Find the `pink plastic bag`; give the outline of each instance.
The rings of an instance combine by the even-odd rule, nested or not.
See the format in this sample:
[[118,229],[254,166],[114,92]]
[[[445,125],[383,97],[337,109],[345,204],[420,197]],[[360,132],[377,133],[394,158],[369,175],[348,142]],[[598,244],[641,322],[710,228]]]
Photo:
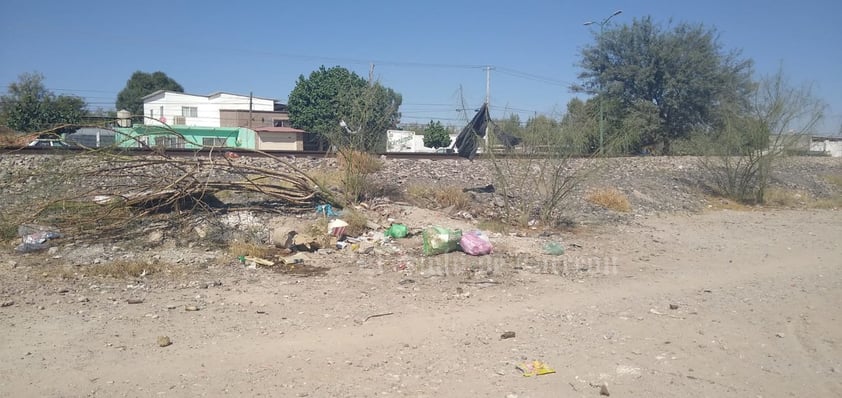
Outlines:
[[472,231],[462,236],[459,242],[460,246],[465,253],[470,255],[477,256],[489,254],[493,252],[493,248],[489,239],[488,236],[479,231]]

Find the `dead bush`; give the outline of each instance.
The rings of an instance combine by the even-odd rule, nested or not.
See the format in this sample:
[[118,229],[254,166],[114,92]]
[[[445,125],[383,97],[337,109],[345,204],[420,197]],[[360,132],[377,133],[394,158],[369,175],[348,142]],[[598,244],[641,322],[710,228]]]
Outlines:
[[599,188],[588,194],[585,199],[589,202],[595,204],[604,208],[619,212],[631,212],[631,206],[626,195],[614,188]]

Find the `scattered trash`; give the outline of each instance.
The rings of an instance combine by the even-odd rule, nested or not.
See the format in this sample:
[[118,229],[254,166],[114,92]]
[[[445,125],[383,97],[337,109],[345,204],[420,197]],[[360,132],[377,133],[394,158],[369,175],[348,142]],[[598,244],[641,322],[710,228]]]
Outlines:
[[546,364],[540,361],[536,360],[531,362],[525,362],[517,365],[516,368],[522,372],[524,377],[529,377],[550,374],[555,373],[555,370],[551,368]]
[[462,236],[461,230],[451,230],[441,227],[431,227],[423,230],[423,254],[428,256],[451,252],[457,250],[459,242]]
[[291,265],[294,264],[301,264],[305,262],[305,258],[306,258],[304,254],[295,254],[295,255],[282,258],[281,257],[281,261],[285,264]]
[[562,255],[566,252],[565,251],[564,247],[559,243],[555,242],[550,242],[546,244],[543,247],[545,254],[552,255]]
[[346,241],[340,241],[336,243],[336,248],[340,250],[341,250],[350,245],[350,243]]
[[171,339],[167,336],[159,336],[157,339],[157,343],[159,347],[166,347],[172,345],[172,343]]
[[185,311],[191,311],[189,312],[199,311],[199,308],[195,306],[186,306],[185,309]]
[[479,256],[493,253],[493,247],[488,236],[480,231],[473,231],[461,236],[459,241],[459,245],[466,254],[477,256]]
[[384,233],[385,236],[397,239],[404,238],[408,235],[408,227],[403,224],[392,224]]
[[781,333],[776,333],[776,335],[775,336],[779,338],[784,338],[785,336],[785,334]]
[[514,338],[516,337],[516,333],[513,331],[507,331],[502,334],[500,338],[503,339],[507,339]]
[[316,213],[326,215],[324,216],[331,217],[337,217],[340,215],[339,214],[335,212],[330,204],[326,204],[322,205],[317,205],[315,208]]
[[236,159],[240,157],[240,155],[234,152],[229,151],[225,151],[223,154],[223,156],[227,159]]
[[331,221],[328,225],[328,233],[338,238],[344,236],[346,229],[349,224],[340,219],[336,219]]
[[252,256],[244,256],[243,258],[248,265],[255,264],[255,265],[268,266],[273,266],[276,264],[272,261],[261,258]]
[[62,236],[64,235],[49,227],[25,224],[18,227],[18,234],[22,239],[22,243],[15,248],[16,251],[23,253],[32,252],[47,249],[50,247],[49,240],[55,239],[64,237]]
[[0,302],[0,307],[9,307],[15,304],[15,302],[10,300],[11,301],[5,301],[1,303]]

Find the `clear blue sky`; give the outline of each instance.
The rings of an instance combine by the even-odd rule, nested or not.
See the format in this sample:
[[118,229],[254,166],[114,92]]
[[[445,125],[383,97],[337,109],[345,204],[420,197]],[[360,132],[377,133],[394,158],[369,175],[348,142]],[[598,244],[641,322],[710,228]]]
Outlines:
[[524,120],[534,113],[559,115],[573,96],[567,86],[576,81],[579,50],[594,40],[593,31],[582,23],[603,18],[620,8],[624,12],[610,22],[619,25],[650,14],[657,22],[694,22],[717,28],[725,49],[742,49],[744,56],[755,60],[758,74],[774,73],[781,64],[794,83],[813,83],[816,96],[828,103],[827,115],[819,133],[838,133],[842,124],[842,0],[767,1],[718,0],[698,1],[561,1],[557,0],[487,1],[250,1],[55,1],[31,0],[0,2],[0,83],[4,87],[23,72],[39,71],[45,75],[47,87],[57,93],[82,95],[95,108],[113,109],[116,96],[134,71],[163,71],[183,85],[188,93],[203,94],[226,91],[286,100],[300,74],[306,75],[320,66],[344,66],[367,78],[372,61],[376,78],[403,95],[403,122],[441,120],[448,124],[461,124],[460,85],[467,107],[474,108],[483,102],[486,86],[483,64],[495,67],[491,74],[492,117],[503,117],[514,111]]

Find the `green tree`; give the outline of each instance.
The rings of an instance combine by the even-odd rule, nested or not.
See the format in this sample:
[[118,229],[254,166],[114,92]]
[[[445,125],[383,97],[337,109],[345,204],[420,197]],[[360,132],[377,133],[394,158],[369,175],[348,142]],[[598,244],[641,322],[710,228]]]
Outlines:
[[[368,83],[357,74],[345,68],[337,66],[330,68],[321,67],[306,78],[301,74],[289,97],[288,103],[291,125],[318,135],[321,147],[328,143],[340,146],[348,146],[365,151],[383,151],[386,146],[386,130],[395,128],[399,120],[400,114],[398,110],[402,101],[401,95],[378,83]],[[345,127],[341,126],[339,122],[345,122]]]
[[671,141],[688,137],[691,132],[706,128],[711,129],[724,124],[724,109],[744,111],[748,109],[748,99],[754,84],[751,79],[753,62],[742,58],[738,51],[725,52],[715,30],[701,25],[682,23],[666,30],[647,17],[624,26],[606,29],[602,36],[597,36],[594,44],[583,49],[580,67],[584,70],[579,74],[582,84],[575,89],[592,94],[600,101],[605,101],[606,111],[606,140],[615,139],[626,128],[633,128],[632,134],[621,137],[627,141],[619,146],[629,150],[656,143],[662,144],[664,154],[669,154]]
[[128,110],[134,115],[143,115],[143,97],[159,90],[179,92],[184,92],[184,88],[177,82],[173,79],[167,76],[164,72],[158,71],[151,73],[136,71],[131,76],[123,90],[118,93],[116,104],[116,110]]
[[437,149],[437,148],[448,147],[451,143],[451,138],[448,132],[439,121],[435,121],[431,120],[429,124],[424,129],[423,142],[425,147]]
[[87,113],[85,101],[81,97],[64,95],[56,96],[44,86],[44,75],[37,73],[25,73],[19,76],[18,81],[9,85],[7,94],[0,97],[0,118],[8,127],[21,132],[49,132],[55,134],[60,134],[65,132],[61,125],[78,124]]

